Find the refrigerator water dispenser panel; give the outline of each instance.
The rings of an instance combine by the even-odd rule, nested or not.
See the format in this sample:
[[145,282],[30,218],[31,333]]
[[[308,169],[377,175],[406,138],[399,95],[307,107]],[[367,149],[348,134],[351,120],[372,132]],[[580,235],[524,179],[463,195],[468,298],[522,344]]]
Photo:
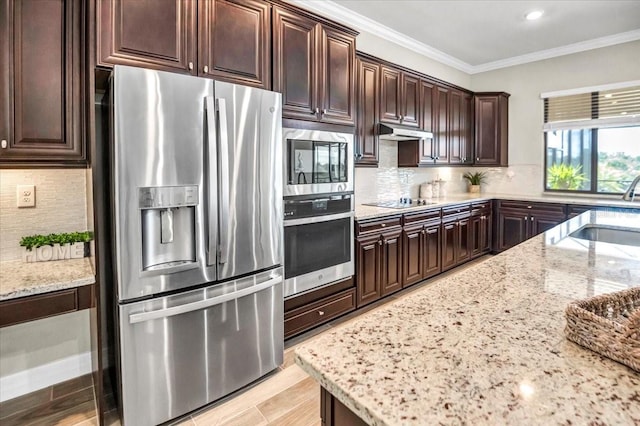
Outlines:
[[173,186],[171,187],[151,187],[139,188],[139,205],[141,217],[142,263],[142,272],[160,271],[167,273],[183,269],[191,265],[196,266],[195,214],[198,203],[198,186]]

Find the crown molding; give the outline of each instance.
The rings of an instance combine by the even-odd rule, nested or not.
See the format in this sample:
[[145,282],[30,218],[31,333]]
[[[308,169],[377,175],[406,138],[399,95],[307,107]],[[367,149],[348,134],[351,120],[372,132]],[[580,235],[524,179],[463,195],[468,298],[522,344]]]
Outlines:
[[474,66],[471,74],[479,73],[538,61],[567,55],[633,41],[640,40],[640,29],[627,32],[585,41],[550,49],[487,63]]
[[371,33],[379,37],[432,59],[471,75],[494,70],[581,52],[633,41],[640,40],[640,30],[636,30],[581,42],[546,50],[477,65],[472,65],[421,42],[340,5],[330,0],[285,0],[301,7],[340,22],[357,30]]

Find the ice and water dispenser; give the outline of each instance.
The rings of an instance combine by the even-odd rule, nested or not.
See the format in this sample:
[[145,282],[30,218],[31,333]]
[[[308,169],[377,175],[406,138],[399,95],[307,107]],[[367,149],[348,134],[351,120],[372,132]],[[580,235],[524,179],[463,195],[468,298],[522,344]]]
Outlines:
[[142,272],[162,271],[168,273],[172,269],[177,268],[181,269],[191,264],[195,266],[196,256],[195,214],[198,201],[198,186],[149,187],[139,188],[139,205],[141,217],[142,245]]

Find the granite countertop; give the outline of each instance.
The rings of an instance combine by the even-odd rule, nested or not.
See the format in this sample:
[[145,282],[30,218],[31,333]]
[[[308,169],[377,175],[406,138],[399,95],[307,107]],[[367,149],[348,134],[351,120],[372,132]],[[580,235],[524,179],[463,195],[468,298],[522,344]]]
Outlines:
[[427,205],[400,209],[387,208],[357,204],[355,207],[355,216],[356,220],[369,219],[422,210],[437,207],[442,207],[453,204],[467,202],[485,201],[494,199],[539,202],[601,206],[636,208],[640,209],[640,202],[631,202],[622,200],[618,198],[594,198],[551,194],[529,195],[508,194],[500,193],[483,193],[479,194],[463,193],[458,194],[450,194],[444,198],[435,198],[431,200],[431,204]]
[[60,260],[56,261],[27,263],[21,260],[0,262],[0,301],[39,294],[95,283],[95,275],[89,259],[85,257],[80,259]]
[[322,334],[296,349],[296,362],[339,400],[368,423],[376,425],[469,424],[640,424],[640,374],[624,366],[577,345],[564,337],[564,309],[570,301],[640,285],[640,248],[574,239],[567,234],[587,224],[616,224],[640,230],[640,214],[591,210],[496,256],[443,278]]

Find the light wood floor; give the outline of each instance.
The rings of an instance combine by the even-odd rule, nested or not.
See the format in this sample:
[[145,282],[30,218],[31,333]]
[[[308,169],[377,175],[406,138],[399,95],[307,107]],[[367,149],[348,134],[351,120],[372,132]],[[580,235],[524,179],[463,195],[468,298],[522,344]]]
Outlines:
[[[294,363],[294,349],[309,338],[324,332],[335,326],[352,320],[366,312],[384,305],[432,283],[436,280],[486,259],[482,257],[432,279],[425,281],[319,327],[307,333],[287,341],[283,365],[258,383],[211,406],[176,421],[172,425],[189,426],[262,426],[267,425],[290,426],[320,426],[320,386]],[[17,425],[58,426],[92,426],[97,424],[91,383],[86,382],[88,375],[63,384],[58,385],[9,401],[0,403],[0,425],[5,426]],[[116,412],[106,414],[105,424],[109,426],[120,426]],[[72,390],[70,385],[76,385]]]

